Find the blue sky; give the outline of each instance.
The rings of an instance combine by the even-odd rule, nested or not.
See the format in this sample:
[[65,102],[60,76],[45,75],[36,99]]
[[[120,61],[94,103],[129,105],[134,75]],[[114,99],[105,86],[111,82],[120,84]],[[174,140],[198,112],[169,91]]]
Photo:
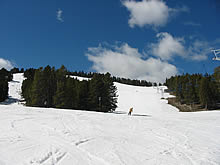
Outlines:
[[21,68],[28,68],[32,67],[37,68],[41,66],[51,65],[57,68],[64,64],[69,70],[86,71],[109,72],[117,76],[150,80],[153,81],[163,81],[165,77],[177,74],[187,73],[212,73],[215,67],[220,65],[220,61],[212,61],[213,56],[210,49],[215,48],[220,48],[220,2],[217,0],[205,0],[201,1],[193,0],[122,0],[83,0],[79,1],[59,0],[0,0],[0,15],[1,19],[0,42],[0,67],[4,67],[9,68],[15,66]]

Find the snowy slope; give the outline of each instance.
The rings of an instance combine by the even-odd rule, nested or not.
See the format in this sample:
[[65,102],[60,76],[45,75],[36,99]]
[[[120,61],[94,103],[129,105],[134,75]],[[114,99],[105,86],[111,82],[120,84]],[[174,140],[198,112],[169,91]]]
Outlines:
[[[22,74],[14,74],[14,81],[10,82],[10,99],[6,102],[0,105],[0,165],[105,165],[134,165],[163,164],[167,165],[180,164],[188,165],[193,164],[220,164],[220,111],[189,113],[181,113],[175,108],[167,104],[165,100],[160,100],[161,94],[157,93],[157,89],[152,88],[128,86],[117,83],[119,98],[118,108],[116,113],[108,113],[106,114],[94,112],[78,111],[25,107],[17,102],[21,98],[19,94],[22,80]],[[127,112],[132,105],[134,108],[134,116],[128,116]]]
[[72,78],[80,80],[78,81],[83,81],[83,80],[87,81],[91,79],[91,78],[82,77],[78,76],[73,76],[71,75],[68,77]]

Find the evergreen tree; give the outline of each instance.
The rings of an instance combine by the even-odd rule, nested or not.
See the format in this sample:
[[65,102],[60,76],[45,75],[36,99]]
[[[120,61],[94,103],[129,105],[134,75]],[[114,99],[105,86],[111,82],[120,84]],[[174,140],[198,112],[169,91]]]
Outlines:
[[49,65],[45,67],[42,74],[42,81],[44,82],[41,82],[42,84],[45,88],[44,87],[45,92],[44,97],[44,106],[47,107],[53,107],[53,96],[55,95],[56,89],[56,85],[55,72],[55,68],[51,68]]
[[62,65],[61,68],[56,71],[56,92],[53,98],[53,102],[55,107],[60,108],[65,108],[65,100],[66,102],[65,94],[66,81],[67,77],[66,79],[67,74],[66,76],[67,71],[65,67],[65,66]]
[[[57,70],[48,66],[44,68],[26,70],[24,73],[27,79],[23,81],[22,90],[22,94],[26,101],[26,104],[31,106],[50,107],[88,110],[107,112],[115,110],[117,101],[117,96],[116,94],[117,90],[113,83],[113,79],[109,73],[105,74],[90,74],[94,76],[91,80],[87,81],[81,81],[74,79],[69,76],[67,71],[65,67],[63,66]],[[84,72],[80,72],[81,76],[85,74]]]
[[79,82],[77,84],[77,106],[79,109],[86,110],[90,110],[89,103],[89,82],[84,80],[85,81]]
[[54,102],[54,106],[57,108],[65,108],[66,106],[65,90],[65,88],[66,82],[64,81],[58,81],[57,84],[57,88],[55,96],[53,98]]
[[1,78],[0,83],[0,102],[1,102],[8,98],[8,81],[5,79]]
[[117,107],[117,89],[113,82],[113,81],[110,74],[108,73],[107,72],[104,76],[105,92],[106,92],[105,95],[104,99],[102,105],[103,103],[103,107],[102,107],[104,111],[108,112],[109,111],[114,111]]
[[1,70],[0,68],[0,102],[5,101],[8,97],[8,88],[9,90],[8,85],[8,81],[11,81],[12,79],[12,74],[8,71],[6,69],[2,68]]
[[181,102],[183,97],[182,94],[182,86],[179,75],[177,78],[176,76],[175,83],[175,87],[174,88],[176,97],[179,102]]
[[95,74],[89,83],[89,96],[88,100],[90,108],[90,110],[98,111],[102,111],[102,103],[104,88],[104,82],[102,81],[103,75]]
[[204,109],[208,109],[211,102],[211,94],[210,87],[210,83],[208,79],[208,77],[203,77],[201,81],[200,90],[200,103],[206,108]]
[[27,69],[24,73],[24,77],[25,77],[27,78],[23,81],[22,86],[22,95],[24,99],[25,97],[26,105],[31,105],[31,94],[32,84],[34,80],[35,70],[37,69],[29,68],[31,69]]
[[31,103],[29,103],[33,106],[48,107],[52,107],[53,105],[53,97],[55,92],[55,88],[54,83],[55,85],[55,79],[54,75],[55,75],[50,66],[46,66],[43,71],[43,68],[39,68],[39,69],[35,71],[34,78],[31,89],[31,95],[30,93]]
[[64,95],[65,101],[64,99],[65,108],[72,109],[77,108],[77,99],[76,84],[77,80],[75,80],[72,78],[67,78],[66,83],[65,90],[64,88],[65,93],[65,97]]
[[43,107],[45,106],[45,102],[47,98],[47,95],[45,91],[47,90],[47,86],[45,86],[45,82],[43,74],[43,68],[40,68],[35,71],[35,73],[34,80],[32,85],[30,97],[31,97],[31,101],[30,105],[32,106],[36,106]]
[[216,90],[217,94],[216,93],[217,97],[217,102],[220,103],[220,66],[216,68],[215,68],[213,76],[214,81],[215,85],[213,88]]

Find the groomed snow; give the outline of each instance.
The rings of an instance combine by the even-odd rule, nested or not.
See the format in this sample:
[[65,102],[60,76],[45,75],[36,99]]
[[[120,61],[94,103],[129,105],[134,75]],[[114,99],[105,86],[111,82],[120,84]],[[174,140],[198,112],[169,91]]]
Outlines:
[[[72,110],[53,109],[26,107],[19,103],[20,98],[21,85],[23,78],[23,74],[15,74],[14,79],[9,85],[9,91],[10,99],[0,105],[0,165],[105,165],[174,165],[180,164],[185,165],[195,164],[207,165],[211,164],[215,165],[220,164],[220,111],[188,113],[181,113],[175,108],[167,104],[167,100],[161,100],[161,93],[158,93],[156,88],[150,87],[136,87],[115,83],[118,88],[118,110],[114,113],[102,113]],[[134,107],[133,116],[128,116],[127,114],[129,107]],[[168,98],[168,93],[163,96]]]

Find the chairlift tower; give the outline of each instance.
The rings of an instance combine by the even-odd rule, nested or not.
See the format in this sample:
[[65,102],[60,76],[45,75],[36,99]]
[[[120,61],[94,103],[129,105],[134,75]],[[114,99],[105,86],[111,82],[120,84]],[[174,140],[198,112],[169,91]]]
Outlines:
[[215,49],[217,50],[210,50],[214,53],[215,57],[213,59],[213,60],[220,61],[220,49]]
[[160,88],[161,94],[161,99],[164,99],[164,89],[162,88]]

